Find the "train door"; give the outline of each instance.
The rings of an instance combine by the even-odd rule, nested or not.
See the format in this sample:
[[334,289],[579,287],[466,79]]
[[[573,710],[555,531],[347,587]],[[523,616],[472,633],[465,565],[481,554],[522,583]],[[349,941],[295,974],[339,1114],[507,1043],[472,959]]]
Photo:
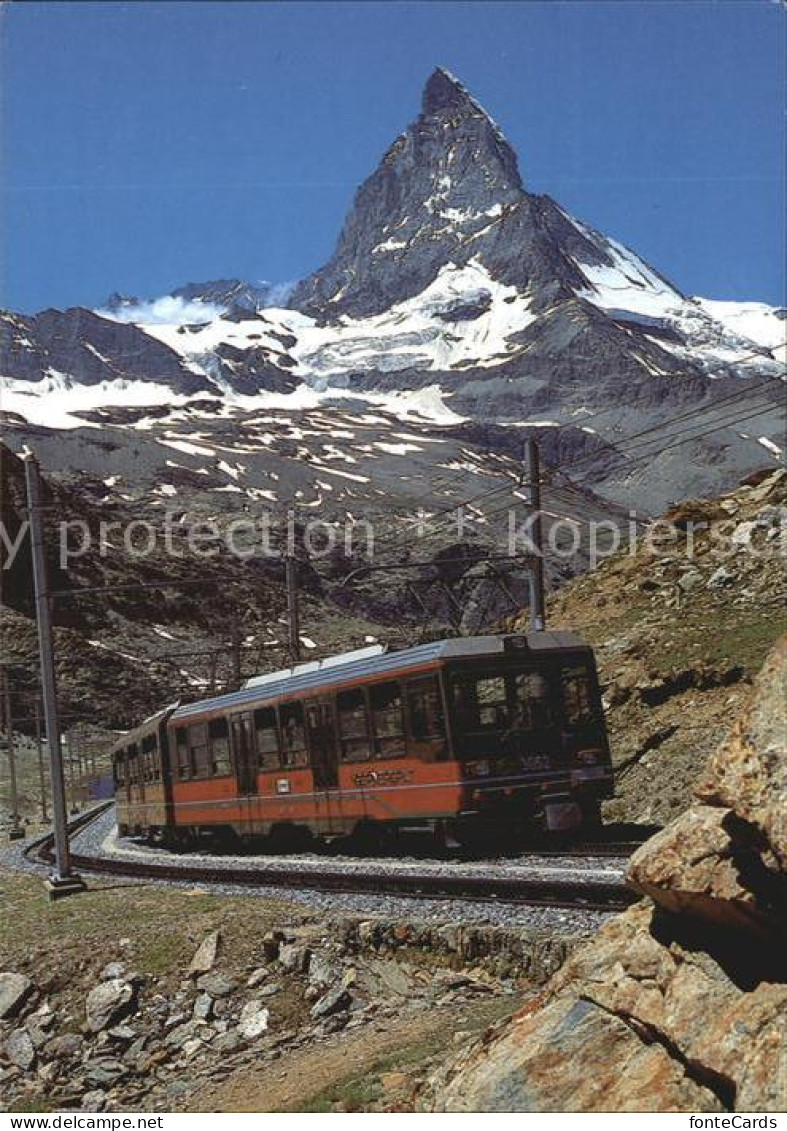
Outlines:
[[315,786],[316,790],[330,790],[338,787],[338,761],[332,700],[326,698],[307,702],[306,713],[308,736]]
[[144,790],[142,782],[143,772],[141,752],[137,743],[131,743],[127,749],[128,783],[129,825],[132,830],[137,831],[141,830],[144,822]]
[[116,796],[119,806],[122,810],[124,819],[119,822],[124,825],[128,825],[128,817],[131,800],[131,779],[132,767],[130,749],[125,747],[117,751],[115,759]]
[[164,804],[165,823],[169,828],[175,824],[173,793],[173,785],[174,771],[171,763],[170,748],[170,735],[167,729],[167,717],[163,717],[158,727],[159,774],[162,785],[162,793]]
[[245,713],[232,716],[230,723],[233,761],[238,793],[243,796],[253,795],[257,793],[257,762],[253,734],[253,717],[251,713]]
[[338,784],[338,753],[333,706],[331,699],[327,697],[309,701],[304,705],[318,821],[323,831],[340,832],[340,813]]

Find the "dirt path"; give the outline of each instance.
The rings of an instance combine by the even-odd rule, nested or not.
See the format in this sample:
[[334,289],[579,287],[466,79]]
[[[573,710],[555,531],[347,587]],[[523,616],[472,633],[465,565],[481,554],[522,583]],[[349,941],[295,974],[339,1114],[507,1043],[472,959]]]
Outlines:
[[331,1087],[371,1073],[385,1059],[385,1072],[395,1068],[395,1053],[401,1052],[405,1061],[407,1049],[422,1049],[424,1058],[452,1045],[454,1032],[481,1029],[503,1014],[516,1008],[518,999],[510,997],[429,1010],[400,1018],[377,1021],[351,1033],[339,1033],[328,1042],[296,1049],[261,1069],[246,1065],[221,1082],[204,1086],[191,1096],[186,1111],[268,1112],[301,1110]]

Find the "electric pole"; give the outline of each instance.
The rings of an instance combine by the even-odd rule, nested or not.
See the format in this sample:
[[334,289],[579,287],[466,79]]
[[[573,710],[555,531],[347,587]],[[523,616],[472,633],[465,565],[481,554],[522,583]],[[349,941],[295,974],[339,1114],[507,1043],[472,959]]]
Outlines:
[[51,899],[84,889],[84,882],[72,870],[70,857],[60,728],[58,714],[49,590],[45,552],[42,511],[40,469],[34,457],[28,455],[25,466],[28,514],[30,523],[37,629],[38,633],[44,713],[50,757],[55,858],[55,868],[47,884]]
[[16,758],[11,701],[11,691],[8,667],[3,665],[3,701],[10,783],[10,821],[9,840],[16,840],[24,837],[24,831],[20,823],[16,769]]
[[239,689],[242,681],[241,652],[241,633],[237,618],[234,618],[232,623],[231,642],[232,675],[233,685],[233,690]]
[[75,736],[75,746],[77,777],[77,793],[78,803],[87,804],[87,795],[85,778],[86,774],[85,765],[85,755],[83,741],[83,734],[78,727]]
[[285,574],[287,601],[288,638],[290,658],[293,665],[299,662],[301,656],[300,647],[300,635],[298,593],[297,561],[294,551],[288,548],[285,559]]
[[525,459],[529,485],[530,505],[533,511],[532,528],[532,542],[535,550],[530,577],[531,627],[533,631],[545,631],[544,571],[543,554],[543,529],[541,509],[540,470],[539,450],[536,441],[528,438],[525,442]]
[[68,787],[70,795],[70,813],[74,815],[78,814],[79,810],[77,799],[74,748],[71,728],[66,733],[66,744],[68,768]]
[[41,805],[41,816],[44,823],[48,820],[47,813],[46,782],[43,753],[40,698],[36,696],[34,705],[35,725],[35,731],[39,777]]

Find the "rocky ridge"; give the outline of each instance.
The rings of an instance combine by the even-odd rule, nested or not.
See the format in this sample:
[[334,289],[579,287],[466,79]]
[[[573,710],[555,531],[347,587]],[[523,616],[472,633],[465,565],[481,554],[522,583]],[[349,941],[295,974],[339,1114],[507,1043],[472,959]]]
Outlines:
[[[208,320],[215,315],[217,308],[226,312],[250,312],[255,313],[267,306],[272,306],[278,288],[267,282],[254,283],[234,278],[184,284],[176,288],[163,298],[181,300],[185,304],[196,304],[195,309],[198,314],[200,305],[204,306],[203,316]],[[138,297],[114,292],[104,304],[104,309],[111,314],[134,314],[140,306],[146,305],[152,307],[157,300],[153,299],[142,300]]]

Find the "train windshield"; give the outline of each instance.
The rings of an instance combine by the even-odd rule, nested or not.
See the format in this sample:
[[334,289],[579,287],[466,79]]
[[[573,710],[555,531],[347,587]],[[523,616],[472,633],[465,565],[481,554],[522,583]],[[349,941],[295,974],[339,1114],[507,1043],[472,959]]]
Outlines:
[[515,755],[536,749],[556,753],[576,738],[586,739],[600,731],[602,726],[595,707],[595,682],[591,669],[585,661],[579,661],[568,664],[557,664],[535,670],[487,669],[483,672],[456,673],[450,680],[455,735],[460,756]]

